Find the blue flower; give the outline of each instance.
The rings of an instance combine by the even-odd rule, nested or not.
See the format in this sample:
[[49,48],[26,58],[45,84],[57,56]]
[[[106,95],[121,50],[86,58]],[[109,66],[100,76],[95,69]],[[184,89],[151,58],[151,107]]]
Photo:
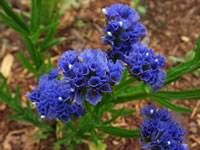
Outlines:
[[155,56],[154,52],[151,48],[150,50],[144,45],[140,43],[138,43],[133,45],[132,46],[127,55],[124,55],[124,57],[123,61],[127,63],[130,68],[130,70],[131,74],[140,80],[145,81],[146,84],[150,84],[155,92],[159,91],[163,86],[167,75],[165,71],[159,69],[165,66],[165,58],[159,54],[158,56]]
[[92,104],[95,105],[100,101],[101,101],[102,96],[101,96],[100,92],[99,92],[96,90],[91,88],[89,89],[88,90],[86,96],[86,100]]
[[183,138],[181,138],[185,135],[185,131],[172,119],[171,114],[167,109],[157,111],[157,109],[156,105],[152,105],[148,107],[146,107],[142,110],[141,114],[146,116],[147,118],[144,119],[142,123],[142,129],[141,127],[142,133],[141,144],[143,143],[147,144],[143,146],[143,149],[157,149],[155,148],[162,150],[189,150],[188,146],[185,144],[183,144]]
[[111,54],[116,52],[117,51],[127,51],[129,48],[131,44],[135,44],[136,42],[140,41],[140,37],[143,36],[147,35],[147,32],[145,27],[142,23],[138,22],[140,18],[137,11],[136,10],[131,8],[127,5],[119,4],[115,4],[111,6],[103,9],[102,10],[104,14],[105,14],[107,18],[107,22],[108,22],[105,30],[104,31],[106,35],[101,38],[104,40],[104,45],[110,44],[112,47]]
[[85,109],[80,105],[76,103],[73,103],[74,96],[75,94],[73,90],[74,88],[70,83],[64,80],[57,80],[57,76],[58,78],[59,76],[58,70],[52,69],[49,75],[45,74],[44,75],[40,77],[39,86],[39,90],[35,87],[32,93],[26,96],[33,102],[33,104],[37,105],[38,110],[42,119],[46,117],[50,119],[55,119],[57,118],[62,121],[66,123],[73,117],[75,117],[79,118],[79,117],[84,115],[85,111]]
[[[79,54],[76,52],[68,51],[64,53],[59,61],[59,68],[63,71],[64,77],[64,79],[68,81],[70,84],[75,86],[74,90],[75,94],[76,103],[83,106],[83,102],[84,98],[89,102],[94,105],[101,101],[101,98],[104,93],[110,93],[112,92],[110,84],[114,83],[119,82],[122,76],[122,72],[125,68],[122,61],[118,60],[115,63],[111,60],[109,60],[107,54],[99,49],[98,50],[86,49]],[[68,67],[64,67],[67,65],[66,64],[67,64]],[[68,68],[66,69],[62,69],[64,68]]]

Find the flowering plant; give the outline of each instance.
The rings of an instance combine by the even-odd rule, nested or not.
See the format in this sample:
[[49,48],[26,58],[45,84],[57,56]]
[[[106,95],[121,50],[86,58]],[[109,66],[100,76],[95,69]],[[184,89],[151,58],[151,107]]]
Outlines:
[[[195,50],[195,55],[192,59],[166,71],[160,69],[165,66],[166,59],[159,54],[155,55],[154,51],[141,43],[141,38],[148,34],[145,26],[139,21],[140,17],[136,10],[132,9],[127,5],[119,4],[114,4],[101,10],[106,15],[107,22],[105,30],[105,34],[102,38],[105,45],[110,45],[109,49],[105,51],[101,50],[86,49],[79,53],[75,50],[66,51],[60,58],[58,62],[58,69],[53,69],[47,74],[42,75],[39,80],[39,85],[34,88],[33,92],[27,95],[33,105],[36,105],[42,121],[46,118],[57,121],[56,130],[62,132],[62,138],[55,143],[57,150],[61,144],[69,146],[74,149],[76,145],[85,142],[92,141],[98,146],[103,137],[104,133],[124,138],[141,138],[141,144],[148,143],[142,148],[165,150],[188,150],[187,144],[182,144],[185,131],[181,128],[173,120],[168,110],[157,110],[155,105],[143,109],[142,114],[148,117],[143,121],[141,129],[130,130],[122,128],[115,127],[111,125],[118,117],[131,114],[136,110],[114,109],[115,104],[123,103],[135,100],[141,100],[149,98],[161,105],[171,110],[184,113],[191,112],[191,109],[172,104],[171,100],[177,99],[181,100],[186,99],[200,99],[200,89],[196,89],[183,91],[160,91],[162,87],[167,85],[179,79],[182,75],[193,71],[200,68],[200,39]],[[25,119],[30,122],[45,130],[51,131],[56,129],[43,127],[37,120]],[[103,114],[109,112],[113,114],[113,118],[103,121]],[[14,110],[21,115],[23,115],[23,111],[20,106],[20,110]],[[14,108],[14,105],[9,105]]]

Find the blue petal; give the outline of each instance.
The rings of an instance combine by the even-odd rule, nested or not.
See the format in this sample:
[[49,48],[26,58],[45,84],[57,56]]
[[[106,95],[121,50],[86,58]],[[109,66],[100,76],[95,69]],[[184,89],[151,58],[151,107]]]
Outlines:
[[88,89],[86,96],[86,100],[92,104],[92,105],[96,105],[97,103],[101,101],[102,96],[101,95],[97,90],[93,89],[89,88],[91,89]]

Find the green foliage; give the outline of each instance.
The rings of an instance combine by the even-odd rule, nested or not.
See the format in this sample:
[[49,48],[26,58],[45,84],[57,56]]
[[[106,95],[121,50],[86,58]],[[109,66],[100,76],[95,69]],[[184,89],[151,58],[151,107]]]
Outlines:
[[183,75],[187,73],[188,73],[192,72],[200,68],[200,38],[199,38],[197,46],[195,50],[194,49],[195,55],[192,59],[187,61],[180,64],[176,67],[168,69],[167,72],[167,78],[165,84],[166,85],[177,80]]
[[19,100],[20,96],[20,89],[18,88],[17,87],[14,95],[13,95],[10,88],[9,87],[7,83],[7,81],[5,77],[0,73],[0,82],[2,79],[2,82],[0,84],[0,102],[2,102],[8,105],[16,114],[8,117],[11,119],[14,119],[20,121],[28,122],[40,128],[42,128],[47,131],[52,131],[52,128],[48,126],[47,127],[45,123],[42,123],[38,120],[39,116],[37,111],[33,111],[28,101],[26,104],[26,108],[23,108],[21,105]]
[[141,131],[139,129],[135,130],[129,130],[125,129],[112,126],[100,126],[102,127],[98,127],[97,129],[103,132],[111,135],[114,136],[125,138],[140,138],[141,136]]
[[[51,11],[52,13],[50,14],[46,11],[46,9],[54,9],[54,7],[47,7],[44,11],[44,6],[49,6],[51,2],[52,3],[56,3],[56,0],[52,1],[43,0],[45,1],[37,0],[32,0],[32,11],[30,20],[30,24],[25,22],[23,13],[22,9],[20,15],[17,15],[5,0],[1,0],[0,3],[1,8],[2,6],[2,10],[0,13],[0,18],[3,22],[16,31],[23,37],[26,46],[31,60],[21,52],[20,51],[18,55],[20,60],[24,66],[27,70],[34,74],[34,76],[38,79],[40,74],[48,73],[46,72],[52,68],[44,68],[51,66],[47,64],[45,64],[45,53],[49,49],[63,41],[67,39],[63,37],[54,40],[55,35],[57,29],[59,25],[59,14],[52,15],[53,10]],[[51,16],[49,21],[48,19],[48,24],[46,22],[44,27],[41,26],[45,23],[41,20],[47,19],[49,15]],[[40,37],[44,36],[45,35],[44,39],[40,41]]]
[[147,10],[146,6],[141,5],[141,1],[143,0],[133,0],[130,6],[130,7],[135,9],[142,15],[146,15]]
[[41,3],[41,9],[40,20],[42,25],[47,25],[52,22],[52,18],[54,17],[55,13],[55,8],[57,7],[58,3],[59,0],[42,0]]

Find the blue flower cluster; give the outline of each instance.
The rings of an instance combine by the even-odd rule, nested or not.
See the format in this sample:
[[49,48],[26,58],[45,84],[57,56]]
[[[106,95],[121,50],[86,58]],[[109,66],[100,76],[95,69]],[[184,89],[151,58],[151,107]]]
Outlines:
[[33,104],[37,105],[38,110],[40,114],[41,119],[44,119],[46,117],[53,120],[57,118],[62,121],[66,123],[70,120],[69,119],[74,117],[77,118],[84,115],[86,111],[85,110],[82,106],[77,104],[73,102],[74,96],[74,91],[69,89],[73,89],[73,87],[70,83],[65,81],[66,80],[58,80],[56,79],[60,76],[57,70],[53,69],[52,70],[49,74],[44,74],[44,75],[40,77],[39,86],[39,90],[35,87],[33,92],[31,94],[27,95],[30,100],[31,100]]
[[128,64],[129,70],[130,68],[130,73],[134,76],[139,80],[143,80],[146,84],[150,84],[155,92],[159,91],[163,87],[166,77],[166,71],[160,71],[160,67],[161,68],[165,66],[165,59],[162,55],[155,56],[154,52],[151,48],[150,50],[144,45],[140,43],[140,37],[147,35],[146,29],[142,23],[138,22],[140,18],[138,14],[135,10],[130,8],[128,5],[119,4],[115,4],[110,7],[107,7],[101,10],[106,15],[107,19],[107,25],[105,31],[106,35],[103,37],[104,41],[104,44],[108,44],[112,45],[112,49],[108,51],[108,55],[110,59],[114,60],[114,61],[119,59]]
[[141,127],[142,132],[141,145],[143,142],[148,143],[142,148],[145,149],[150,149],[169,150],[189,150],[188,146],[187,144],[183,144],[183,138],[181,137],[185,135],[185,131],[179,125],[179,124],[174,121],[171,117],[171,113],[167,110],[166,109],[157,111],[157,109],[156,105],[152,105],[148,107],[147,107],[142,110],[141,114],[146,116],[147,118],[144,119],[142,123],[142,129]]
[[145,36],[147,33],[145,26],[141,23],[137,21],[140,19],[138,12],[134,9],[132,9],[127,5],[119,4],[115,4],[110,7],[103,8],[102,10],[105,15],[106,15],[108,22],[107,26],[105,30],[106,35],[103,37],[105,45],[110,44],[112,45],[112,51],[115,51],[129,49],[130,45],[135,43],[139,41],[141,36]]
[[150,84],[152,87],[152,89],[156,92],[162,88],[165,80],[166,78],[166,72],[164,71],[158,70],[161,68],[165,66],[165,61],[166,61],[164,57],[160,55],[156,56],[155,55],[153,50],[152,49],[148,49],[148,47],[140,43],[138,43],[133,45],[132,46],[132,51],[127,55],[125,55],[125,57],[124,61],[130,66],[130,70],[131,74],[140,80],[146,81],[145,82],[146,84]]
[[111,87],[111,85],[117,82],[120,82],[121,77],[123,76],[122,72],[125,68],[122,62],[122,61],[119,60],[114,63],[112,60],[108,60],[107,55],[107,54],[99,49],[97,50],[87,49],[78,54],[77,50],[73,51],[68,51],[64,53],[61,57],[59,61],[59,69],[63,71],[64,76],[64,80],[68,81],[70,84],[74,85],[74,87],[76,103],[80,105],[83,105],[83,100],[85,96],[86,101],[90,102],[92,105],[96,105],[97,103],[101,101],[102,95],[104,93],[110,93],[112,92]]

